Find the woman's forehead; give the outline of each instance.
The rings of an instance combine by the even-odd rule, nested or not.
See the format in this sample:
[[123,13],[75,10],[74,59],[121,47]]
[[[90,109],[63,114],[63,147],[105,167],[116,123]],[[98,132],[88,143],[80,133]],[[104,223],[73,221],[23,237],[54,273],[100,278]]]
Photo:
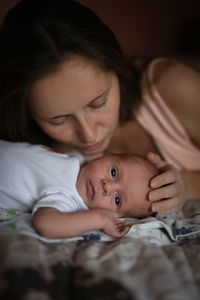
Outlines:
[[84,60],[82,61],[71,61],[67,62],[61,67],[59,71],[53,73],[44,78],[39,80],[34,84],[32,88],[31,99],[30,98],[31,105],[42,106],[46,109],[48,106],[49,112],[56,113],[54,104],[61,110],[57,112],[58,114],[65,113],[66,103],[68,108],[73,110],[75,105],[82,106],[86,105],[91,101],[106,91],[110,86],[112,82],[112,73],[104,72],[98,67],[93,64],[88,64],[88,66]]

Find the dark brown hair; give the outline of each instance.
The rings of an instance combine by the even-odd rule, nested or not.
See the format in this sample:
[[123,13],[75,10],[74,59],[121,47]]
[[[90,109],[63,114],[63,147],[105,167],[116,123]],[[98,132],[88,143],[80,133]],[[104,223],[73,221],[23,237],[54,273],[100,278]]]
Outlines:
[[68,59],[73,55],[77,55],[84,56],[92,60],[105,70],[114,71],[119,78],[121,94],[120,121],[126,120],[131,117],[131,108],[135,99],[139,99],[139,76],[132,66],[127,67],[122,51],[119,44],[111,31],[89,8],[85,7],[74,1],[62,0],[23,0],[8,13],[2,26],[0,34],[0,138],[13,141],[26,141],[32,143],[40,143],[49,144],[51,139],[44,133],[32,118],[28,105],[28,100],[32,85],[39,79],[57,70],[64,61]]

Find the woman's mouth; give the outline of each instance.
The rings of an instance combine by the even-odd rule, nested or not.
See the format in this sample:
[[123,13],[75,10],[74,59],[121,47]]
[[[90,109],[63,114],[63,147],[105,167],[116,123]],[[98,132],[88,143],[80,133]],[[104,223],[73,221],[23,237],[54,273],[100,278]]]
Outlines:
[[[89,153],[93,154],[95,152],[99,152],[100,149],[105,147],[103,147],[105,140],[104,138],[103,140],[102,140],[99,142],[92,144],[88,146],[82,147],[80,148],[81,152],[85,153]],[[104,150],[103,148],[102,152]]]

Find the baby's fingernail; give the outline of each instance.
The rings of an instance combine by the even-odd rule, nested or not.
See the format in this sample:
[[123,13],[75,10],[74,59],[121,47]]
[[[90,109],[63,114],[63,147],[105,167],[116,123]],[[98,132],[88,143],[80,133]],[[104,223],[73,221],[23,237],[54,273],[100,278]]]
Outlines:
[[156,207],[157,206],[153,205],[151,206],[151,210],[153,213],[156,212]]

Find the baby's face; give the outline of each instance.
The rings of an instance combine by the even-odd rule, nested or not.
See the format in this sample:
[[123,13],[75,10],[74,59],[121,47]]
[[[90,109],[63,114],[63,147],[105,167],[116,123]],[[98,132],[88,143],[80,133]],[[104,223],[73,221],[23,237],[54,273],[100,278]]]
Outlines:
[[98,159],[97,159],[82,167],[77,182],[77,189],[80,195],[83,199],[88,208],[104,208],[112,210],[118,213],[120,217],[143,217],[151,214],[149,210],[150,203],[147,199],[147,194],[149,190],[149,175],[144,165],[142,160],[134,159],[131,157],[126,157],[114,155],[107,155]]

